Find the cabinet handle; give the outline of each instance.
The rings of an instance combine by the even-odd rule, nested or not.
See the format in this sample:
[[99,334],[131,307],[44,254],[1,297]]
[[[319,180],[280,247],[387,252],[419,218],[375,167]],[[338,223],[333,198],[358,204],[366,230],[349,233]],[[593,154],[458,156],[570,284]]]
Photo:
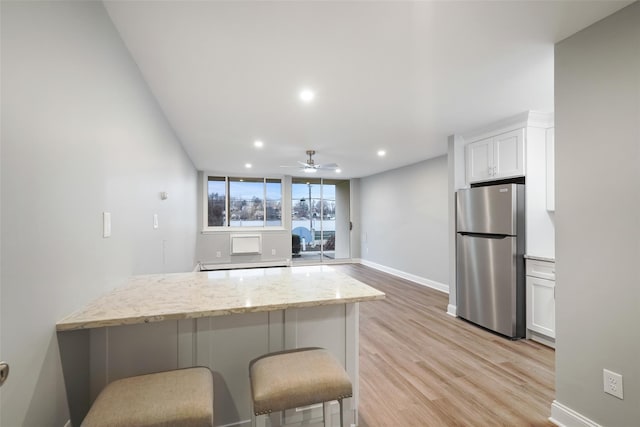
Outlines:
[[5,362],[0,362],[0,387],[4,384],[9,375],[9,364]]

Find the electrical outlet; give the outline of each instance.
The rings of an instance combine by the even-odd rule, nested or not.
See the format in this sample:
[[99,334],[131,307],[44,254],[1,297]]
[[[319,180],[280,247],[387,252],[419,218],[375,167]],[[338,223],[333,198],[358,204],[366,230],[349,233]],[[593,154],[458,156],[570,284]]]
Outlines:
[[271,251],[271,255],[276,255],[276,249],[272,249]]
[[619,399],[623,399],[623,380],[622,375],[608,370],[603,368],[603,374],[604,392],[612,395],[619,398]]
[[221,251],[217,251],[216,253],[216,257],[219,258],[221,257]]

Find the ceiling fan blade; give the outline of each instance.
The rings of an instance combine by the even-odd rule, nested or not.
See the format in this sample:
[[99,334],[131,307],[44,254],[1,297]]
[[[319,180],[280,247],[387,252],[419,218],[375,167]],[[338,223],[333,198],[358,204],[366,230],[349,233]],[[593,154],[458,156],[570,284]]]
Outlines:
[[325,170],[335,170],[339,169],[339,165],[335,163],[319,164],[315,164],[312,157],[316,152],[312,150],[308,150],[307,153],[309,156],[309,160],[306,162],[298,161],[299,166],[283,165],[279,167],[286,168],[297,168],[307,173],[315,172],[320,169]]
[[329,163],[325,164],[317,165],[317,168],[324,169],[335,169],[339,168],[339,165],[335,163]]

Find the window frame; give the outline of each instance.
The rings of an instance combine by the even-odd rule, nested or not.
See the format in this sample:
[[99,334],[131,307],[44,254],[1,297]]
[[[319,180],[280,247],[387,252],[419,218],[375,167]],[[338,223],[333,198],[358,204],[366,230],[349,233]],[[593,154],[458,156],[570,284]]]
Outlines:
[[[284,215],[285,215],[283,202],[284,192],[284,179],[281,177],[268,177],[242,176],[236,175],[232,176],[221,174],[203,172],[202,183],[202,233],[229,232],[264,230],[275,230],[280,231],[285,229]],[[231,201],[230,196],[230,181],[235,180],[245,179],[255,182],[262,182],[263,186],[262,198],[263,202],[263,226],[245,226],[231,225],[230,205]],[[220,226],[208,226],[208,186],[209,178],[216,178],[220,180],[224,179],[225,191],[225,224]],[[273,183],[277,181],[280,185],[280,225],[267,225],[267,210],[268,204],[267,193],[267,183]]]

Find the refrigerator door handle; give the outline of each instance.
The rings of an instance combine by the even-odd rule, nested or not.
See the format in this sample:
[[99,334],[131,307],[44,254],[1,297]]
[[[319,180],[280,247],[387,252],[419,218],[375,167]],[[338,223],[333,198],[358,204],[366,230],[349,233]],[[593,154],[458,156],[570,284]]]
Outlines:
[[513,236],[505,234],[490,234],[484,233],[464,232],[458,232],[459,235],[464,236],[483,238],[496,239],[502,239],[510,237],[514,237]]

